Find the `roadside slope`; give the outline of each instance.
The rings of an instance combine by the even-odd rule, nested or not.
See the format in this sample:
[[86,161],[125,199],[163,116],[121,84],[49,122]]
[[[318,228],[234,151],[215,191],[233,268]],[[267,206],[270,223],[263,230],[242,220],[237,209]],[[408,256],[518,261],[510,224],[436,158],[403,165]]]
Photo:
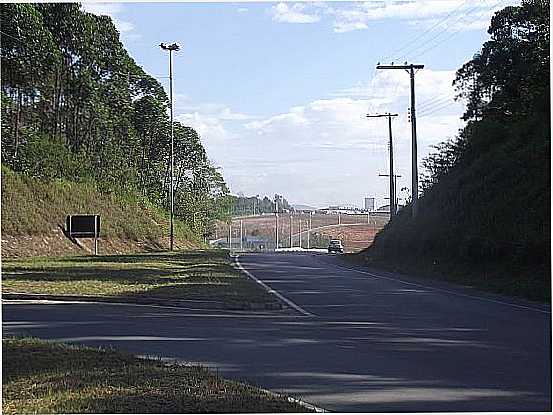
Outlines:
[[427,173],[422,178],[423,194],[419,201],[417,217],[413,219],[409,208],[404,209],[376,238],[374,246],[362,254],[365,260],[411,272],[442,276],[494,291],[541,301],[550,301],[551,269],[550,150],[551,135],[549,66],[550,58],[550,9],[548,0],[527,0],[516,6],[507,7],[495,13],[491,20],[488,31],[490,38],[474,56],[457,71],[454,83],[458,97],[467,101],[463,119],[467,122],[456,138],[444,142],[436,147],[437,151],[422,161]]
[[[85,253],[91,252],[91,241],[79,240],[80,246],[73,243],[64,236],[65,219],[67,214],[100,214],[102,218],[100,253],[125,253],[166,248],[169,225],[167,214],[155,206],[146,203],[132,195],[123,195],[101,193],[93,184],[79,183],[63,180],[39,180],[15,173],[2,165],[2,213],[1,221],[2,233],[2,257],[52,256]],[[201,246],[199,239],[180,221],[175,222],[176,248],[192,248]]]

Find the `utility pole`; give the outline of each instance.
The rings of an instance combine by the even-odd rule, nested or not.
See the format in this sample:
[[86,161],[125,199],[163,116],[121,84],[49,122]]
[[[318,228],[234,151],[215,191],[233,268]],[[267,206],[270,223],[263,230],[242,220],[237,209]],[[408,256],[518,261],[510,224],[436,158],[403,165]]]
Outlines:
[[302,238],[301,234],[302,230],[301,219],[301,214],[300,217],[298,221],[298,229],[299,247],[302,248]]
[[[397,185],[397,178],[403,176],[394,174],[393,177],[393,190],[394,188],[393,195],[393,201],[394,199],[393,208],[393,214],[395,215],[397,212],[397,197],[396,193]],[[388,174],[379,174],[379,177],[392,177]],[[392,218],[392,201],[390,204],[390,218]],[[392,200],[392,196],[391,195],[388,199]]]
[[278,249],[279,243],[279,239],[278,220],[278,199],[275,199],[275,250]]
[[307,249],[311,249],[311,242],[309,239],[309,235],[311,232],[311,214],[309,214],[309,219],[310,220],[306,221],[307,227]]
[[174,245],[174,136],[173,113],[173,73],[172,52],[180,49],[179,44],[175,43],[169,44],[161,43],[160,46],[163,50],[169,50],[169,69],[170,91],[170,114],[171,136],[170,159],[170,231],[170,251],[173,251]]
[[292,248],[293,244],[293,242],[292,237],[293,239],[292,232],[292,214],[290,214],[289,219],[289,234],[290,244],[290,248]]
[[376,69],[401,69],[405,70],[409,73],[410,77],[411,107],[410,106],[411,114],[411,119],[412,127],[411,125],[412,141],[412,216],[413,218],[417,216],[418,208],[418,175],[417,152],[416,112],[415,107],[415,70],[423,69],[425,65],[419,64],[407,64],[407,62],[403,65],[383,65],[377,64]]
[[389,132],[389,157],[390,179],[389,187],[390,197],[390,219],[391,221],[396,212],[395,205],[395,189],[393,177],[394,175],[393,146],[392,129],[392,117],[397,117],[398,114],[385,113],[387,114],[377,114],[373,115],[367,114],[366,117],[369,118],[375,118],[386,117],[388,118]]

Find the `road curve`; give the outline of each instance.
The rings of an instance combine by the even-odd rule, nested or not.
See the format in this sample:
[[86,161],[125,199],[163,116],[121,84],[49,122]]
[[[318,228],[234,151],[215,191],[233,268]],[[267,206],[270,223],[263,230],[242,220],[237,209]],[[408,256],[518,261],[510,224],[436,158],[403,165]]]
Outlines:
[[292,394],[327,409],[341,412],[522,411],[551,411],[551,317],[549,308],[440,283],[347,267],[335,256],[295,254],[241,255],[240,263],[258,279],[311,315],[292,315],[261,313],[194,312],[165,308],[95,304],[25,303],[3,302],[3,334],[27,334],[44,338],[96,345],[109,345],[136,353],[205,364],[217,369],[226,376],[250,381],[263,387]]

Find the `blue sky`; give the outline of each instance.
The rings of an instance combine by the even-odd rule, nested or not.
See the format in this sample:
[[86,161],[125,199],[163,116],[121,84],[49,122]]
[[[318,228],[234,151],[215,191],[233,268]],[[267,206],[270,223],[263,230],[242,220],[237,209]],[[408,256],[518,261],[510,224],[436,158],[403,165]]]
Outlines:
[[85,11],[111,15],[120,31],[123,43],[137,63],[167,86],[167,56],[158,47],[160,42],[179,42],[183,47],[175,57],[175,117],[198,131],[213,163],[219,166],[233,193],[256,194],[283,194],[290,202],[323,206],[331,204],[351,204],[360,206],[364,196],[376,197],[378,206],[386,203],[387,182],[377,174],[388,172],[386,120],[365,120],[363,114],[392,111],[401,114],[394,122],[396,173],[401,175],[398,185],[410,187],[410,125],[407,121],[409,77],[403,70],[376,71],[376,63],[403,62],[424,63],[426,68],[416,75],[419,147],[419,163],[435,144],[454,135],[461,126],[462,103],[454,103],[451,83],[455,71],[477,51],[488,37],[486,32],[492,12],[518,2],[507,0],[403,0],[397,1],[335,2],[191,3],[84,3]]

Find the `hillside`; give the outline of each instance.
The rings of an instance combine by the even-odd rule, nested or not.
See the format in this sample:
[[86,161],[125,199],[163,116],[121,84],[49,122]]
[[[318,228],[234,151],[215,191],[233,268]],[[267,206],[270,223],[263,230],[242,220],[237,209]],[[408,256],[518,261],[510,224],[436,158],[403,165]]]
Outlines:
[[[214,221],[225,216],[228,191],[224,178],[210,161],[197,131],[179,122],[171,122],[168,111],[170,102],[160,82],[145,72],[124,47],[115,24],[109,16],[101,16],[88,12],[77,3],[39,3],[33,4],[3,3],[0,13],[0,23],[2,27],[1,90],[1,156],[3,165],[18,173],[44,182],[10,179],[5,191],[11,195],[2,199],[6,206],[6,220],[1,223],[8,234],[51,232],[69,211],[94,209],[114,220],[106,225],[106,237],[130,240],[143,239],[153,240],[164,234],[152,221],[163,225],[163,215],[157,209],[169,210],[170,180],[170,160],[173,160],[174,213],[199,235],[208,234]],[[37,194],[27,201],[18,199],[32,196],[18,194],[19,190]],[[29,220],[17,209],[25,205],[24,212],[38,217]],[[73,182],[92,184],[76,191]],[[137,195],[107,198],[101,194]],[[149,204],[134,208],[142,200],[148,200]],[[41,193],[45,202],[38,200]]]
[[[525,2],[521,7],[506,9],[495,16],[490,27],[492,38],[475,57],[458,71],[456,82],[459,92],[469,100],[464,118],[469,121],[456,140],[438,146],[439,151],[424,162],[429,174],[423,194],[419,201],[419,215],[413,220],[410,207],[404,208],[376,238],[373,246],[361,254],[365,262],[399,270],[446,278],[493,291],[543,301],[550,300],[551,269],[550,250],[550,131],[548,2]],[[532,27],[532,31],[519,31],[518,27]],[[530,45],[521,34],[535,40]]]
[[[53,180],[42,180],[27,177],[2,166],[2,207],[1,225],[2,233],[2,257],[11,257],[46,255],[59,255],[88,253],[91,248],[91,240],[79,239],[83,247],[74,244],[64,236],[62,230],[65,226],[65,219],[67,214],[89,213],[100,214],[102,219],[101,240],[98,248],[101,254],[130,252],[168,248],[169,220],[166,213],[150,204],[146,204],[132,195],[124,196],[102,193],[93,184],[77,183],[59,179]],[[192,231],[180,221],[175,221],[176,248],[200,247],[201,243]]]

